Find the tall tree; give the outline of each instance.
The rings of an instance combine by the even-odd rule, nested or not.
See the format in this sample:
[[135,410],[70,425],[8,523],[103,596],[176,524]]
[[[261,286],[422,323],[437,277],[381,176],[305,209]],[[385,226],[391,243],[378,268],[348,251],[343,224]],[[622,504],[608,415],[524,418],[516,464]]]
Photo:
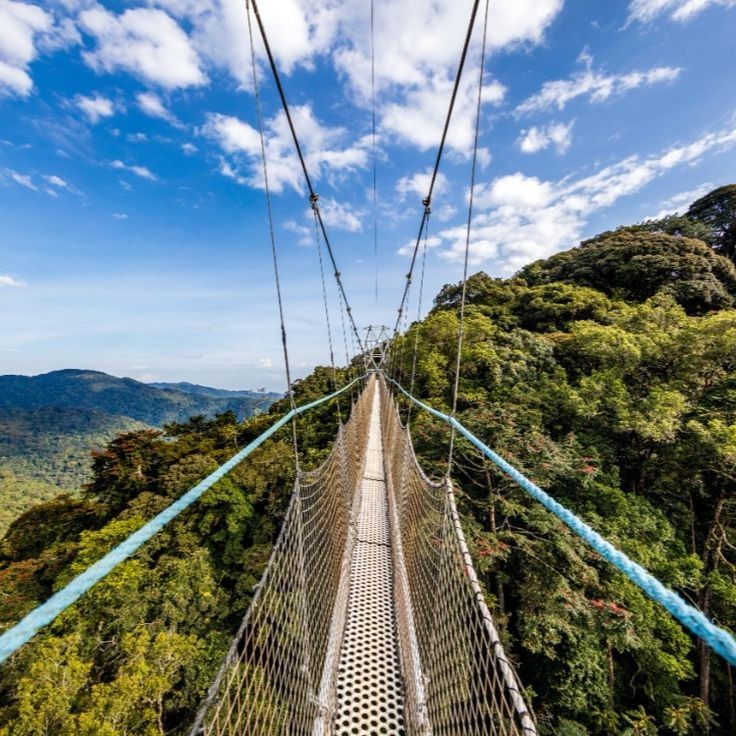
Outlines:
[[710,231],[709,241],[715,250],[731,260],[736,262],[736,184],[729,184],[716,189],[694,202],[689,208],[686,214],[688,218],[706,225]]

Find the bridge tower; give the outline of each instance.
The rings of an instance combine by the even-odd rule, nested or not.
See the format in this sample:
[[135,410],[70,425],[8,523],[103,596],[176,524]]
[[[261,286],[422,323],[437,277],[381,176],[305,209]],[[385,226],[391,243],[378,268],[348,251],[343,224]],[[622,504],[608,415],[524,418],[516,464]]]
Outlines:
[[364,361],[366,370],[378,370],[382,368],[387,356],[387,348],[390,337],[390,328],[385,325],[376,326],[370,325],[364,329],[366,334],[364,341],[365,349],[364,354]]

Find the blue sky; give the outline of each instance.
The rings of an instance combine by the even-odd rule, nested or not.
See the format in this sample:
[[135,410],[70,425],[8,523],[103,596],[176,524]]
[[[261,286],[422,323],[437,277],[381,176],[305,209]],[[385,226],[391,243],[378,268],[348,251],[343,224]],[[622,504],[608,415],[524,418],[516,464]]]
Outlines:
[[[64,0],[34,4],[0,0],[0,373],[34,374],[64,367],[92,368],[145,380],[187,380],[225,387],[284,388],[243,0],[153,0],[125,3]],[[472,269],[507,276],[526,263],[573,246],[595,232],[684,208],[708,188],[736,180],[735,0],[636,0],[602,3],[585,0],[492,0],[481,124],[481,152],[471,250]],[[260,0],[357,323],[393,323],[431,165],[471,4],[469,0],[375,0],[378,145],[379,299],[374,298],[374,278],[368,2],[354,0]],[[317,255],[306,196],[271,79],[260,65],[268,149],[291,354],[297,376],[328,359]],[[480,34],[474,41],[432,209],[424,309],[441,286],[461,276]],[[334,284],[329,284],[335,340],[342,346]]]

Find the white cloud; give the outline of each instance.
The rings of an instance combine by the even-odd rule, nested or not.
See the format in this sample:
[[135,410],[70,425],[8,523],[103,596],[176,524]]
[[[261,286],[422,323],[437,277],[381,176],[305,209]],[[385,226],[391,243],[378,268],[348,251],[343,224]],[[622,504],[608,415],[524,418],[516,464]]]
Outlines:
[[286,230],[295,233],[298,237],[297,241],[300,246],[311,247],[315,242],[315,232],[313,227],[309,227],[305,225],[300,224],[293,220],[285,221],[282,227]]
[[33,82],[29,72],[30,64],[42,53],[50,53],[79,42],[79,35],[72,20],[67,17],[56,23],[51,13],[34,4],[9,0],[1,0],[0,5],[0,95],[16,95],[22,97],[28,96],[33,91]]
[[[354,233],[362,231],[362,218],[366,213],[349,204],[338,202],[332,198],[320,197],[319,204],[323,222],[330,228]],[[294,233],[298,236],[297,241],[299,245],[310,247],[316,244],[316,233],[313,213],[311,207],[304,211],[304,224],[292,220],[286,221],[283,225],[284,229]]]
[[[449,75],[439,74],[427,79],[425,83],[409,89],[395,100],[382,106],[381,113],[381,129],[401,140],[424,150],[436,147],[439,142],[447,112],[447,107],[454,82]],[[477,78],[472,72],[462,78],[447,138],[447,145],[457,152],[468,155],[473,145],[477,88]],[[483,103],[495,105],[503,101],[507,89],[496,80],[483,85]]]
[[47,183],[55,187],[62,188],[68,188],[68,184],[65,180],[58,176],[54,175],[44,175],[43,177]]
[[151,92],[146,92],[137,94],[137,100],[139,108],[146,114],[150,116],[164,119],[168,119],[170,115],[159,96]]
[[[408,241],[408,242],[396,251],[399,255],[408,256],[412,254],[416,245],[416,239]],[[442,245],[444,241],[441,237],[434,235],[436,236],[429,236],[426,240],[427,250],[437,248]],[[423,247],[424,241],[423,239],[420,244],[420,248]]]
[[25,283],[14,278],[9,275],[0,275],[0,288],[6,287],[21,288],[27,285]]
[[240,152],[255,155],[260,149],[260,141],[258,131],[248,124],[234,117],[211,112],[207,117],[207,121],[201,132],[206,136],[217,141],[225,152],[231,154]]
[[126,139],[130,142],[146,142],[148,139],[147,134],[140,132],[136,133],[127,134]]
[[194,154],[199,149],[195,145],[189,142],[184,143],[180,146],[182,150],[185,154],[190,155]]
[[[351,145],[342,145],[347,133],[343,128],[324,126],[314,115],[310,105],[291,107],[291,113],[305,157],[310,176],[316,181],[323,177],[341,176],[367,164],[368,160],[367,148],[369,141],[363,138]],[[210,113],[200,133],[217,142],[225,153],[230,155],[231,160],[223,160],[220,172],[242,184],[260,188],[264,187],[259,134],[252,126],[232,116]],[[265,141],[270,188],[276,193],[287,187],[301,193],[304,187],[302,174],[285,115],[281,110],[277,115],[265,121]]]
[[[412,0],[399,0],[377,5],[375,10],[376,80],[380,129],[401,141],[426,150],[438,145],[459,56],[461,40],[466,30],[471,3],[454,0],[437,0],[431,3],[417,3]],[[547,28],[562,8],[563,0],[495,0],[488,29],[488,46],[492,50],[540,43]],[[366,103],[370,99],[371,81],[370,35],[366,32],[368,11],[365,5],[354,0],[346,4],[340,22],[341,35],[333,54],[336,69],[348,82],[358,100]],[[467,157],[472,146],[481,34],[479,21],[470,50],[447,141],[450,149]],[[501,104],[507,91],[499,81],[489,80],[484,83],[483,98],[485,105]],[[480,153],[480,165],[487,165],[491,155],[484,148]]]
[[6,172],[9,177],[19,185],[34,191],[38,191],[38,188],[33,181],[31,175],[22,174],[18,172],[8,169]]
[[668,216],[680,213],[685,209],[693,202],[703,196],[710,191],[714,189],[714,185],[710,182],[706,182],[691,190],[681,192],[672,196],[660,203],[661,210],[655,215],[644,219],[651,219],[658,220]]
[[177,127],[182,125],[173,114],[168,110],[159,96],[151,92],[144,92],[138,94],[136,98],[138,105],[142,112],[151,117],[162,119]]
[[124,220],[128,219],[128,214],[124,213],[113,213],[112,216],[113,218],[121,220]]
[[270,368],[273,366],[273,362],[271,358],[259,358],[257,362],[261,366],[266,368]]
[[[334,199],[322,197],[319,201],[319,205],[322,218],[326,225],[335,229],[342,230],[353,233],[362,231],[362,222],[363,212],[348,204],[338,202]],[[307,217],[312,217],[311,209],[307,211]]]
[[152,83],[171,89],[202,85],[208,80],[200,67],[200,59],[190,43],[188,36],[174,20],[162,10],[149,8],[129,9],[117,16],[98,5],[79,14],[79,21],[83,29],[97,40],[97,48],[91,52],[84,52],[83,56],[88,65],[96,71],[114,72],[122,69]]
[[476,186],[474,202],[479,208],[499,206],[526,207],[545,207],[553,197],[553,188],[550,183],[541,181],[535,177],[529,177],[521,173],[510,174],[496,179],[488,185],[480,184]]
[[602,102],[614,96],[621,95],[635,88],[673,81],[679,76],[681,69],[673,67],[657,67],[644,71],[636,71],[620,74],[609,74],[593,68],[593,59],[585,50],[578,59],[585,66],[582,71],[574,73],[570,78],[545,82],[539,92],[529,97],[516,107],[515,114],[521,115],[554,109],[563,110],[570,101],[582,96],[588,97],[591,102]]
[[252,185],[246,176],[241,175],[225,158],[220,158],[219,172],[224,176],[231,179],[240,185],[245,186]]
[[649,22],[662,13],[668,12],[672,20],[686,22],[710,6],[736,7],[736,0],[632,0],[629,4],[629,21]]
[[36,37],[40,34],[51,30],[53,22],[52,16],[38,6],[9,0],[4,0],[0,5],[0,94],[12,94],[24,97],[29,95],[33,88],[33,82],[28,72],[29,65],[37,56]]
[[[375,11],[376,84],[380,92],[396,91],[410,87],[420,89],[427,78],[438,77],[446,79],[453,77],[458,61],[460,46],[466,30],[471,3],[454,0],[437,0],[431,3],[417,3],[413,0],[398,0],[390,3],[377,4]],[[488,45],[495,50],[527,43],[535,44],[541,42],[546,29],[562,8],[563,0],[498,0],[493,4],[491,21],[488,28]],[[371,58],[368,28],[368,9],[364,3],[354,0],[337,4],[341,34],[334,53],[336,67],[348,79],[358,95],[367,100],[370,95]],[[468,58],[477,59],[480,42],[480,22]],[[469,77],[474,76],[469,68]]]
[[573,120],[566,125],[562,123],[552,123],[546,126],[535,126],[522,131],[517,143],[523,153],[532,154],[545,149],[553,145],[559,154],[564,154],[569,150],[572,140],[572,134]]
[[[736,145],[736,127],[706,134],[691,143],[671,147],[659,154],[647,157],[632,156],[604,168],[594,174],[576,179],[566,178],[556,182],[542,181],[519,172],[498,178],[487,184],[478,185],[476,198],[477,214],[474,218],[470,260],[474,265],[493,258],[501,273],[511,273],[532,260],[546,257],[559,250],[574,245],[580,237],[589,216],[609,206],[622,197],[636,193],[652,181],[677,166],[696,164],[705,154],[721,151]],[[456,226],[440,232],[444,244],[439,255],[450,260],[462,260],[465,246],[465,226]]]
[[[298,66],[310,68],[319,56],[331,56],[337,68],[358,94],[367,99],[370,86],[370,39],[368,31],[369,9],[362,0],[269,0],[260,10],[279,68],[289,75]],[[421,4],[411,0],[397,0],[375,7],[376,80],[380,90],[392,85],[419,85],[426,76],[452,68],[456,65],[471,6],[470,1],[442,0]],[[247,37],[247,24],[242,0],[150,0],[155,4],[191,26],[191,42],[201,57],[216,66],[227,69],[238,82],[249,89],[251,72]],[[541,42],[545,30],[562,8],[563,0],[496,0],[493,9],[493,21],[489,26],[489,46],[494,49]],[[473,52],[477,50],[480,36],[476,35]],[[257,52],[262,59],[263,51],[258,43]]]
[[147,167],[136,165],[129,165],[119,160],[116,160],[111,163],[112,168],[119,170],[127,171],[145,179],[153,180],[157,180],[157,178]]
[[[470,0],[435,0],[431,3],[418,3],[414,0],[396,0],[375,7],[375,71],[380,129],[424,150],[437,144],[471,6]],[[367,105],[370,95],[371,62],[368,7],[363,0],[270,0],[260,9],[279,68],[288,75],[297,67],[311,68],[319,57],[329,58],[359,104]],[[150,0],[191,26],[191,43],[201,57],[217,67],[227,69],[243,88],[250,90],[252,72],[247,42],[247,26],[242,0]],[[494,50],[541,42],[546,29],[562,8],[563,0],[495,0],[489,30],[489,47]],[[478,21],[448,143],[451,148],[466,154],[472,140],[473,103],[481,27]],[[489,81],[484,91],[487,104],[501,102],[505,90],[499,82]],[[264,60],[260,42],[255,53]],[[488,162],[488,153],[482,152],[482,161]]]
[[96,123],[100,120],[114,115],[115,109],[113,101],[98,94],[89,97],[79,94],[74,97],[74,103],[91,123]]
[[[252,76],[246,14],[243,0],[151,0],[156,4],[191,26],[191,44],[198,54],[210,64],[228,71],[241,87],[250,89]],[[337,31],[337,21],[341,6],[349,4],[343,0],[318,0],[312,3],[305,0],[271,0],[260,5],[259,9],[269,36],[269,41],[280,70],[289,75],[297,66],[311,67],[314,58],[328,51]],[[262,56],[263,52],[259,42],[257,53]]]
[[297,243],[302,246],[309,247],[313,246],[315,243],[315,234],[314,227],[309,227],[293,220],[289,220],[283,223],[283,229],[284,229],[297,235]]
[[[427,195],[431,181],[431,171],[423,173],[417,173],[411,176],[405,176],[400,178],[396,184],[396,191],[400,194],[402,201],[410,193],[417,195],[420,202]],[[438,172],[433,192],[434,196],[448,190],[448,182],[447,178],[442,172]]]

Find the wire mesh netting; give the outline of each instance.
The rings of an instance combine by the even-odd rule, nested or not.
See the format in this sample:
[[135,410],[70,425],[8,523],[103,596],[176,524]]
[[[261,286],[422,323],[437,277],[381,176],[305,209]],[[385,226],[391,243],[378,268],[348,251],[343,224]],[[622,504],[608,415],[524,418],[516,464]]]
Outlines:
[[375,384],[372,380],[353,408],[349,421],[341,427],[328,458],[318,470],[304,473],[297,479],[278,539],[246,616],[190,733],[216,736],[292,734],[311,734],[328,708],[328,701],[334,690],[335,664],[342,635],[335,627],[333,611],[344,608],[347,580],[343,572],[349,547],[348,538],[357,480],[364,462],[365,442]]
[[[277,543],[245,619],[190,733],[223,736],[363,734],[406,734],[410,736],[534,736],[537,732],[514,671],[505,655],[467,550],[450,481],[431,482],[417,463],[408,429],[401,424],[396,404],[382,379],[371,378],[321,468],[299,477]],[[394,649],[398,638],[398,672],[391,673],[389,643]],[[361,563],[361,549],[371,560],[380,552],[382,564]],[[366,682],[379,688],[368,697]],[[376,390],[381,400],[373,404]]]
[[408,429],[402,425],[396,404],[382,380],[382,423],[385,467],[389,486],[389,518],[394,530],[393,539],[396,611],[406,692],[405,720],[408,734],[505,736],[518,735],[530,736],[537,733],[533,719],[525,703],[518,680],[505,654],[477,578],[461,527],[451,482],[447,479],[434,483],[423,472],[417,461]]

